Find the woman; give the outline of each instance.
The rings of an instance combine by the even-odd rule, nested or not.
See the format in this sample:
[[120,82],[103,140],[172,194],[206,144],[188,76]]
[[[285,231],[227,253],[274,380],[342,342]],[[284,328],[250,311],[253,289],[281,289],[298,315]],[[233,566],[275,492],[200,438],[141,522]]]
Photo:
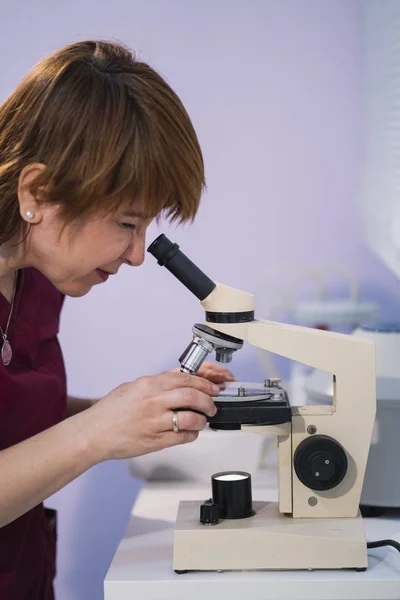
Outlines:
[[[122,384],[101,400],[90,403],[67,398],[64,366],[57,338],[59,317],[64,295],[82,296],[117,272],[122,264],[138,266],[144,261],[145,231],[152,219],[161,214],[183,222],[195,218],[204,181],[203,160],[196,135],[181,101],[161,77],[120,45],[90,41],[70,45],[37,64],[0,108],[0,556],[0,599],[46,600],[53,597],[52,582],[55,570],[54,537],[41,502],[92,466],[105,460],[132,457],[195,440],[206,424],[206,416],[216,413],[212,397],[219,392],[214,383],[233,378],[227,370],[207,365],[198,378],[170,372]],[[179,413],[179,431],[173,431],[173,415],[176,408],[184,408]]]

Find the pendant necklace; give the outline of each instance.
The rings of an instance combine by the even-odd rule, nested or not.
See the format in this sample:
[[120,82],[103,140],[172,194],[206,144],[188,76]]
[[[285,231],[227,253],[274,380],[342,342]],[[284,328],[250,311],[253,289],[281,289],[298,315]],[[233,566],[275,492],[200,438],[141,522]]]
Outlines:
[[1,350],[1,358],[4,365],[7,366],[10,364],[12,357],[12,349],[7,337],[10,322],[13,311],[16,290],[18,277],[18,270],[15,276],[15,278],[10,312],[9,314],[5,332],[4,332],[0,325],[0,332],[3,339],[3,344]]

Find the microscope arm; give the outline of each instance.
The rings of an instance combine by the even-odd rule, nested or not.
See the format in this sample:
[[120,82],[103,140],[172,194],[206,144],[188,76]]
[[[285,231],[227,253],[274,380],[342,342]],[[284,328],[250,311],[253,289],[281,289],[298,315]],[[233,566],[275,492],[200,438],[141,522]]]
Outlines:
[[[376,406],[375,345],[368,340],[347,335],[269,321],[255,320],[244,323],[207,323],[217,331],[244,340],[257,347],[333,374],[334,378],[333,407],[306,406],[292,409],[292,427],[290,436],[278,435],[278,442],[285,442],[285,446],[280,449],[280,458],[286,466],[283,472],[280,463],[280,502],[289,509],[292,505],[294,516],[302,517],[315,516],[353,516],[357,514],[374,422]],[[317,507],[310,508],[308,501],[311,494],[309,489],[302,485],[293,474],[291,467],[289,473],[288,456],[292,459],[297,447],[308,435],[307,431],[310,425],[334,438],[345,448],[349,461],[348,475],[339,487],[329,492],[320,493],[321,498]],[[233,288],[217,284],[216,288],[202,303],[208,315],[222,312],[222,306],[234,307],[236,311],[251,310],[251,296]],[[288,482],[292,479],[293,487]]]
[[309,366],[331,373],[335,379],[333,402],[335,412],[339,411],[351,420],[363,416],[363,421],[366,425],[369,421],[371,433],[375,416],[375,348],[373,343],[368,340],[342,334],[270,321],[256,320],[251,322],[242,324],[212,324],[213,328],[229,335],[242,339],[255,346]]

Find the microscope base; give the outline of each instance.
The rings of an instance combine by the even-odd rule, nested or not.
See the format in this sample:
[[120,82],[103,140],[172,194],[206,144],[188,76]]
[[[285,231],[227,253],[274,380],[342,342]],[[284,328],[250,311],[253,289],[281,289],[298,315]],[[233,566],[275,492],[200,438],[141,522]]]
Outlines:
[[216,525],[204,525],[199,522],[200,508],[201,502],[186,501],[180,503],[175,527],[173,567],[175,571],[209,570],[230,570],[329,569],[364,569],[368,566],[366,539],[361,515],[354,518],[310,519],[311,518],[294,519],[290,516],[279,513],[278,503],[252,502],[256,515],[244,519],[222,520]]

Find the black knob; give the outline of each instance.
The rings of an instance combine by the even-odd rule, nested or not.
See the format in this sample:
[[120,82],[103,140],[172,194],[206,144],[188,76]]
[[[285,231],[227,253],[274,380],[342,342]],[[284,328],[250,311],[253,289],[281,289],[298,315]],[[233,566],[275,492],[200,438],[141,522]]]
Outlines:
[[219,520],[218,511],[218,506],[212,502],[212,498],[203,503],[200,507],[200,521],[202,524],[213,525],[217,524]]
[[295,452],[294,457],[294,466],[296,474],[299,479],[304,485],[310,489],[318,491],[330,490],[339,485],[345,476],[348,468],[348,462],[346,453],[343,447],[334,439],[328,436],[322,435],[313,435],[300,443]]

